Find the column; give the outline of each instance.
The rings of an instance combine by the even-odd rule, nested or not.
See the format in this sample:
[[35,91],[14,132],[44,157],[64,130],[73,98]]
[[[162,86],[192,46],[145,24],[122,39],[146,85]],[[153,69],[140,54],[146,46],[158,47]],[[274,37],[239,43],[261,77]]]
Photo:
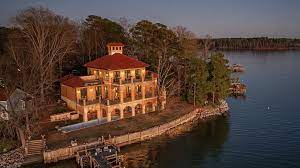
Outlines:
[[102,115],[101,109],[100,107],[97,111],[97,119],[101,119],[102,118],[101,113]]
[[86,122],[88,121],[88,110],[87,112],[84,108],[83,117],[83,121]]
[[112,83],[113,81],[113,76],[114,78],[113,73],[113,72],[110,71],[109,74],[109,82]]
[[113,88],[112,90],[112,85],[108,85],[107,90],[108,88],[108,99],[111,100],[112,98],[112,96],[113,92],[112,94]]
[[[151,90],[152,97],[156,96],[155,95],[155,89],[156,91],[155,87],[152,87]],[[156,86],[155,84],[154,86]]]
[[131,87],[131,96],[133,102],[135,99],[135,85],[132,84]]
[[124,112],[122,108],[120,110],[120,119],[123,119],[124,117]]
[[142,104],[142,114],[145,114],[146,112],[145,108],[145,104]]
[[122,86],[120,86],[120,94],[119,92],[120,96],[120,103],[122,104],[124,100],[123,101],[124,97],[124,87]]
[[135,116],[135,107],[130,108],[132,109],[132,116]]
[[152,107],[152,112],[156,110],[155,108],[155,104],[153,102]]
[[145,99],[145,87],[143,83],[142,88],[142,99]]
[[97,111],[97,119],[101,119],[102,117],[102,112],[101,103],[102,99],[101,101],[101,95],[98,100],[99,100],[99,109]]
[[111,120],[111,113],[110,109],[108,109],[107,114],[107,121],[110,122]]

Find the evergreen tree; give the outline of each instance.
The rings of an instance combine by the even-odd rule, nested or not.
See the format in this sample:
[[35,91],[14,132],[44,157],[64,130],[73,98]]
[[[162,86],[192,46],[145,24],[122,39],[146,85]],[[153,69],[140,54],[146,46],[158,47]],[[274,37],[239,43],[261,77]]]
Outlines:
[[190,102],[191,103],[195,101],[196,104],[198,104],[202,105],[206,101],[208,92],[209,90],[209,84],[207,80],[208,80],[209,75],[206,63],[204,60],[196,57],[193,57],[190,59],[188,73],[189,74],[188,79],[188,91],[186,96],[189,103]]
[[227,63],[228,65],[228,60],[223,57],[225,56],[221,53],[216,53],[211,56],[209,61],[208,64],[209,77],[210,87],[210,95],[212,100],[214,104],[219,102],[220,100],[224,99],[228,96],[229,92],[230,82],[230,71],[228,68]]

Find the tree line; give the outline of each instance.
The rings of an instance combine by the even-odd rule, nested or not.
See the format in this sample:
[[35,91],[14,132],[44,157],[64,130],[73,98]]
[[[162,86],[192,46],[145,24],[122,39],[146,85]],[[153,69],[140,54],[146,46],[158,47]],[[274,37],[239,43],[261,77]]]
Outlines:
[[107,54],[106,44],[110,42],[123,42],[125,45],[125,53],[149,64],[149,69],[154,72],[158,73],[158,85],[157,94],[160,95],[166,90],[168,96],[175,96],[179,97],[184,101],[201,105],[208,103],[214,104],[218,104],[227,97],[230,83],[228,66],[228,62],[222,53],[213,53],[209,52],[209,47],[210,41],[205,41],[199,55],[199,44],[195,34],[183,26],[179,26],[171,28],[161,23],[156,23],[146,20],[142,20],[136,23],[132,23],[124,18],[114,21],[100,16],[90,15],[81,23],[75,22],[64,16],[59,15],[48,9],[42,7],[30,8],[21,11],[13,20],[13,26],[0,28],[0,80],[9,95],[15,88],[19,88],[24,91],[32,95],[34,99],[33,107],[26,109],[26,112],[15,116],[16,120],[6,121],[0,121],[2,123],[7,122],[1,126],[0,133],[8,139],[17,137],[17,132],[7,133],[18,128],[26,129],[26,135],[32,135],[38,127],[40,119],[48,115],[47,110],[47,106],[56,100],[54,95],[59,95],[58,83],[60,78],[72,72],[75,68],[81,73],[85,73],[81,65],[87,62]]
[[[279,38],[258,37],[256,38],[225,38],[209,39],[211,42],[210,48],[216,50],[281,50],[296,49],[300,49],[300,39]],[[198,39],[199,44],[203,43],[203,41],[208,40],[207,38],[202,38],[204,39]]]

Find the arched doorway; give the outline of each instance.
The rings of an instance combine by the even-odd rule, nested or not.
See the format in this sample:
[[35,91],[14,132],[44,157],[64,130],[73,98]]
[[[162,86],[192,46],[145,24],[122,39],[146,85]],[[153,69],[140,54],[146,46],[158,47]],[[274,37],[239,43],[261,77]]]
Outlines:
[[138,115],[138,114],[142,114],[142,105],[141,104],[137,104],[135,107],[135,114]]
[[107,111],[104,109],[102,109],[102,116],[103,118],[107,117]]
[[113,110],[112,113],[112,120],[115,120],[120,119],[121,112],[120,109],[117,108]]
[[89,122],[91,120],[97,119],[97,110],[91,110],[89,111],[88,112],[88,118]]
[[146,107],[145,108],[147,109],[145,109],[146,113],[154,111],[153,107],[153,103],[152,102],[148,102],[146,105]]
[[128,107],[125,107],[123,111],[124,113],[124,117],[126,118],[127,117],[131,117],[132,115],[132,108],[130,106],[126,106]]

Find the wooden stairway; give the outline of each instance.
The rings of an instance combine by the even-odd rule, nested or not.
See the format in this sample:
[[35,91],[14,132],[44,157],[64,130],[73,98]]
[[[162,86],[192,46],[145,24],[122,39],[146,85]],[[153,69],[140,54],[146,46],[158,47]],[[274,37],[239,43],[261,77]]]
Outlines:
[[42,155],[45,147],[45,140],[41,139],[37,140],[31,140],[27,141],[26,145],[25,152],[27,156],[36,155]]

